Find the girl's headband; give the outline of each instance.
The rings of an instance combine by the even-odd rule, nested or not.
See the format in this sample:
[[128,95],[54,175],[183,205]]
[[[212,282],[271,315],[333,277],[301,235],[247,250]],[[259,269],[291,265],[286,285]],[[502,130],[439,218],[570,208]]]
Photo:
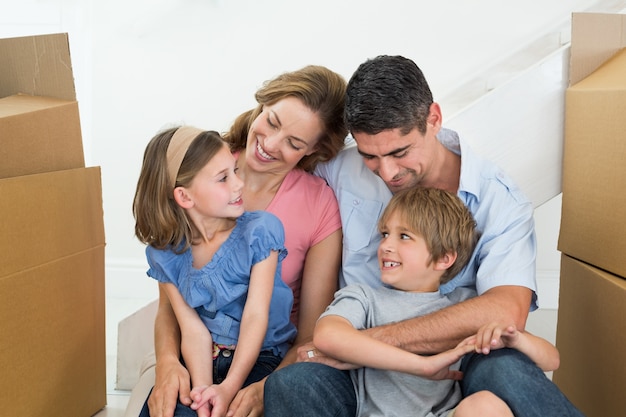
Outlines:
[[166,155],[170,185],[174,188],[176,183],[176,179],[183,159],[191,143],[199,134],[203,132],[202,130],[194,127],[186,126],[178,128],[172,137],[168,146]]

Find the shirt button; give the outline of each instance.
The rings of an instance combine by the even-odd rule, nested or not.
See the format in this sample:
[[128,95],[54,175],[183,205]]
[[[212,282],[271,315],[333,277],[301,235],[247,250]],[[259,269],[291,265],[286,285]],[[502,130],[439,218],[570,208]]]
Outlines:
[[228,358],[230,357],[232,353],[231,350],[225,349],[221,351],[223,352],[222,353],[223,357]]
[[353,205],[356,206],[360,204],[359,200],[355,200],[357,199],[353,200]]

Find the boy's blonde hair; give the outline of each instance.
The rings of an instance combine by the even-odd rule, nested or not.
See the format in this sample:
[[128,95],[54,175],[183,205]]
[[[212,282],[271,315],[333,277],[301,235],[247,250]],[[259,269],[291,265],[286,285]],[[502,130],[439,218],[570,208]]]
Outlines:
[[447,254],[456,253],[457,257],[455,262],[444,273],[441,278],[441,284],[448,282],[462,270],[468,262],[473,252],[479,237],[476,227],[476,223],[471,213],[458,196],[440,189],[417,187],[395,193],[378,221],[378,230],[382,230],[392,214],[399,214],[401,219],[410,231],[423,238],[431,255],[431,262],[436,262]]

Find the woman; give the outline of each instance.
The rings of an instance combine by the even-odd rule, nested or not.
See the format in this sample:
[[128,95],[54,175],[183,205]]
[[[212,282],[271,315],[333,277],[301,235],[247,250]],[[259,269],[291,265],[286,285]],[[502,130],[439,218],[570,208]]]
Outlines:
[[[297,346],[311,340],[316,320],[332,300],[336,289],[341,256],[341,222],[337,203],[332,191],[323,180],[311,174],[317,163],[332,159],[343,146],[347,131],[343,122],[343,112],[346,83],[341,76],[321,66],[308,66],[297,71],[283,74],[267,82],[256,93],[257,107],[239,116],[225,137],[237,159],[238,174],[244,181],[243,198],[245,210],[265,210],[274,214],[282,221],[286,234],[285,244],[288,254],[283,263],[282,279],[293,290],[294,302],[291,318],[298,330],[296,340],[279,367],[295,362]],[[180,335],[168,298],[161,292],[155,325],[156,383],[141,415],[147,415],[149,405],[152,417],[171,417],[175,407],[177,416],[196,415],[188,406],[191,402],[189,395],[189,374],[180,362]],[[241,390],[229,408],[233,416],[258,416],[263,414],[264,379]]]

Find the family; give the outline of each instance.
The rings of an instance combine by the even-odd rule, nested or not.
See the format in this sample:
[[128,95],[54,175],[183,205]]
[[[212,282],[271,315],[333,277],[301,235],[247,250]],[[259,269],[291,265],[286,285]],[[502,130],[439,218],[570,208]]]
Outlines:
[[524,331],[528,313],[536,308],[535,258],[536,248],[532,205],[501,169],[476,155],[454,131],[444,128],[442,114],[419,67],[411,60],[400,56],[379,56],[362,63],[347,82],[340,75],[324,67],[311,65],[269,80],[255,93],[257,107],[239,116],[224,135],[186,125],[159,132],[146,146],[134,201],[135,235],[145,245],[150,277],[158,281],[160,295],[155,325],[156,381],[140,415],[156,417],[189,416],[514,416],[583,416],[543,373],[559,366],[559,352],[550,343]]

